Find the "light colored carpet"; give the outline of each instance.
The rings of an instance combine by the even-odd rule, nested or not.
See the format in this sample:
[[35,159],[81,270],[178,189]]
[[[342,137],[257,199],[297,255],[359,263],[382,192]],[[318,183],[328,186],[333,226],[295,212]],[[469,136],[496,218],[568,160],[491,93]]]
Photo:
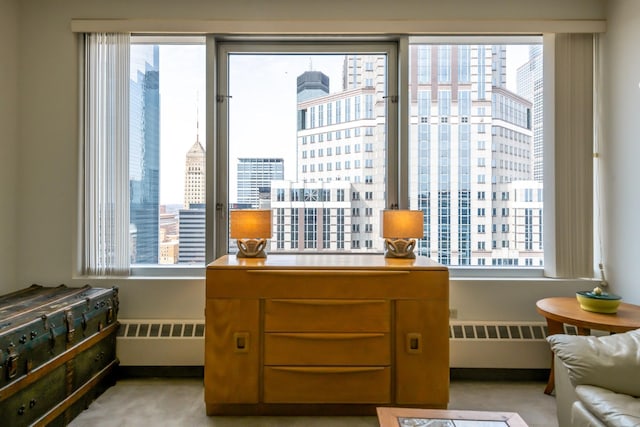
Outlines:
[[[377,418],[356,416],[342,417],[327,416],[317,417],[240,417],[205,416],[204,395],[202,380],[196,379],[127,379],[118,381],[116,385],[110,388],[72,422],[69,427],[122,427],[159,426],[268,427],[378,427]],[[530,427],[557,427],[555,397],[543,394],[545,384],[540,382],[499,382],[453,381],[450,388],[450,398],[449,409],[484,410],[492,411],[518,412]]]

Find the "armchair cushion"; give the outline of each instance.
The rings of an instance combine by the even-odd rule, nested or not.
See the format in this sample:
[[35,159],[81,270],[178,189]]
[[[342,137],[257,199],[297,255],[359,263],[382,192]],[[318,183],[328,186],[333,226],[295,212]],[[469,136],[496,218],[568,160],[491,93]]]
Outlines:
[[629,395],[616,393],[599,387],[584,385],[579,385],[575,388],[579,399],[586,408],[599,419],[609,426],[631,427],[640,425],[640,398],[635,398]]
[[640,329],[629,332],[601,337],[589,336],[578,336],[559,334],[546,337],[553,352],[560,359],[567,369],[570,381],[574,387],[580,385],[591,385],[607,389],[613,392],[625,394],[636,397],[640,396]]

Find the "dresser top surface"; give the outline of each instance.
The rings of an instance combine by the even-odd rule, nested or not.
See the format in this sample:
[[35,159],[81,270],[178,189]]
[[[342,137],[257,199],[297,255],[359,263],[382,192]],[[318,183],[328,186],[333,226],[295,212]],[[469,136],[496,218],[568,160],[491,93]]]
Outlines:
[[386,258],[382,255],[364,254],[270,254],[265,258],[238,258],[234,255],[226,255],[219,258],[207,266],[208,269],[233,269],[237,268],[244,269],[248,268],[265,269],[345,269],[390,269],[413,270],[447,270],[446,266],[442,265],[427,257],[419,256],[413,259]]

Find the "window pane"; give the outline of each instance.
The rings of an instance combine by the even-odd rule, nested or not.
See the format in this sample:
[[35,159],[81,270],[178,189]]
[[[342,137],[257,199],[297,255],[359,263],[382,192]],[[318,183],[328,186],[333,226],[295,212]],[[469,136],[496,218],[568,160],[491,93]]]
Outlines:
[[[273,226],[269,252],[383,252],[382,240],[379,236],[379,215],[352,215],[367,210],[378,212],[385,207],[386,169],[386,53],[339,53],[334,54],[260,53],[232,53],[228,55],[229,98],[228,103],[229,134],[228,138],[229,208],[272,208]],[[236,241],[229,241],[229,253],[236,253]]]
[[[542,192],[543,141],[542,136],[542,43],[538,44],[532,45],[510,44],[495,45],[477,44],[410,44],[410,94],[411,100],[409,175],[410,208],[424,211],[424,238],[419,241],[416,251],[449,266],[543,266],[542,231],[543,198],[531,196]],[[437,70],[437,80],[430,81],[431,70]]]
[[204,39],[194,43],[192,37],[188,44],[175,37],[168,38],[156,37],[151,40],[133,37],[131,49],[130,99],[130,157],[129,164],[130,186],[130,240],[132,266],[167,264],[204,264],[205,252],[205,115],[205,52]]

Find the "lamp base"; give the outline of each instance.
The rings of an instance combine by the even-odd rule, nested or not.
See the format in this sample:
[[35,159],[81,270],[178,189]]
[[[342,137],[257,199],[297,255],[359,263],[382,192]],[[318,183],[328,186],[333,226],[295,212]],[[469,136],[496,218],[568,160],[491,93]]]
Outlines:
[[385,258],[394,258],[415,259],[415,255],[413,251],[415,247],[416,243],[416,239],[392,239],[386,238],[384,243],[385,251]]
[[266,239],[237,239],[238,254],[236,254],[237,258],[266,258],[265,248],[267,243]]

